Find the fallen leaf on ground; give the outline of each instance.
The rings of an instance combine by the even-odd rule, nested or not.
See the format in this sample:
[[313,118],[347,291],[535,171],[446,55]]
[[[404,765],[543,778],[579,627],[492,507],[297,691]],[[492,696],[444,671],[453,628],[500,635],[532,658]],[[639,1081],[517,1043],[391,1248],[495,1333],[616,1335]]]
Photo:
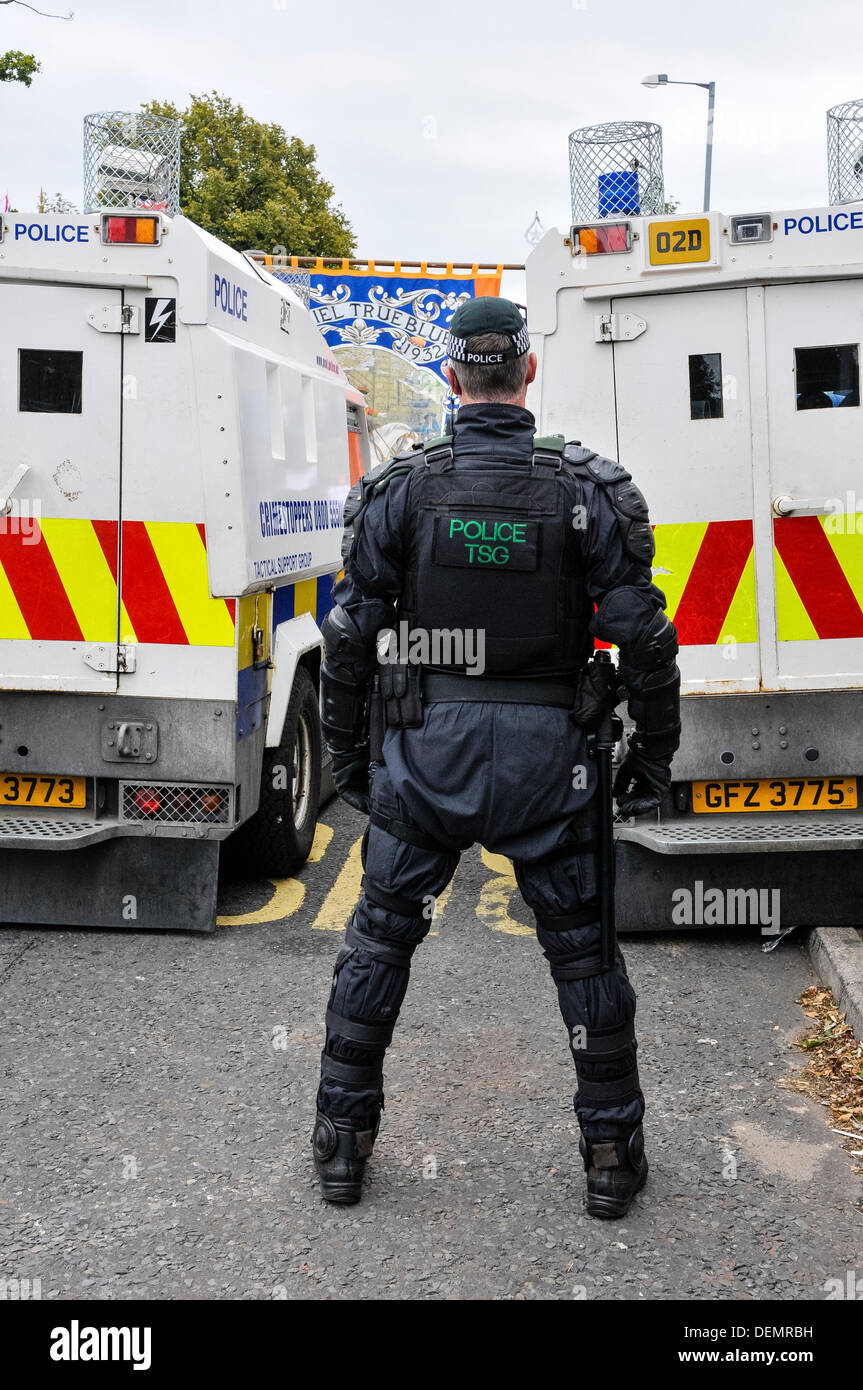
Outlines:
[[809,1055],[806,1065],[801,1071],[779,1081],[780,1087],[802,1093],[831,1110],[833,1126],[851,1132],[842,1142],[846,1149],[863,1139],[863,1042],[857,1040],[845,1018],[840,1012],[830,989],[812,985],[798,999],[807,1017],[817,1021],[812,1030],[792,1045]]

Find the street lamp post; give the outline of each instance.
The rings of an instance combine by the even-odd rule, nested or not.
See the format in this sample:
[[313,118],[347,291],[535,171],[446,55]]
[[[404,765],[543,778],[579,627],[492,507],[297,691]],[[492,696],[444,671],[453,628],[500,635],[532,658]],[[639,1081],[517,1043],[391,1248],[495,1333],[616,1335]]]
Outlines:
[[708,90],[708,112],[704,191],[704,212],[710,211],[710,198],[712,167],[713,133],[715,95],[715,82],[703,83],[670,80],[666,74],[657,74],[645,77],[642,81],[642,85],[651,88],[667,85],[693,85]]

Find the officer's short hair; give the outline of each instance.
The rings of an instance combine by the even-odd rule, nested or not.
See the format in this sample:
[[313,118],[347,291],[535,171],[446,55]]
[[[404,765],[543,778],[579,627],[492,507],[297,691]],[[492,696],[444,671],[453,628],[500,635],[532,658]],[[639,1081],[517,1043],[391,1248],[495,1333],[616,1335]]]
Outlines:
[[[450,360],[450,365],[465,393],[477,399],[497,400],[508,399],[519,395],[524,387],[528,362],[528,352],[517,357],[496,364],[482,364]],[[512,339],[509,335],[500,333],[486,333],[469,338],[466,343],[466,352],[468,359],[472,353],[490,354],[511,349]]]

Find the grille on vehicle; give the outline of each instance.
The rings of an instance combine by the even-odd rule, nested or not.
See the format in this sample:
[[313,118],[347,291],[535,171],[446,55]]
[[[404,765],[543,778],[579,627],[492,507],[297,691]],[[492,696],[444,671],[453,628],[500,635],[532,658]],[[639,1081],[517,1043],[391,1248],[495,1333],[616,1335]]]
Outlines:
[[232,787],[221,785],[192,784],[138,783],[121,782],[121,819],[125,821],[180,824],[225,824],[230,823]]

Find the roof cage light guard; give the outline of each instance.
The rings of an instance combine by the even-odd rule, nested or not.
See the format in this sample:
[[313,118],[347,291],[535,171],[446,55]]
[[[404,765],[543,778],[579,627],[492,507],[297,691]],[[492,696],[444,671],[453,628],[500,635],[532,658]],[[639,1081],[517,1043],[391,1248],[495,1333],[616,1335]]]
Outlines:
[[863,99],[855,99],[837,105],[827,110],[828,178],[828,197],[830,205],[863,200]]
[[581,128],[569,134],[569,158],[573,223],[580,226],[601,220],[624,217],[661,215],[665,210],[661,127],[651,122],[622,121]]
[[149,211],[174,215],[179,213],[180,126],[177,120],[140,112],[111,112],[90,113],[84,119],[83,175],[84,189],[84,212],[88,214],[105,210]]

